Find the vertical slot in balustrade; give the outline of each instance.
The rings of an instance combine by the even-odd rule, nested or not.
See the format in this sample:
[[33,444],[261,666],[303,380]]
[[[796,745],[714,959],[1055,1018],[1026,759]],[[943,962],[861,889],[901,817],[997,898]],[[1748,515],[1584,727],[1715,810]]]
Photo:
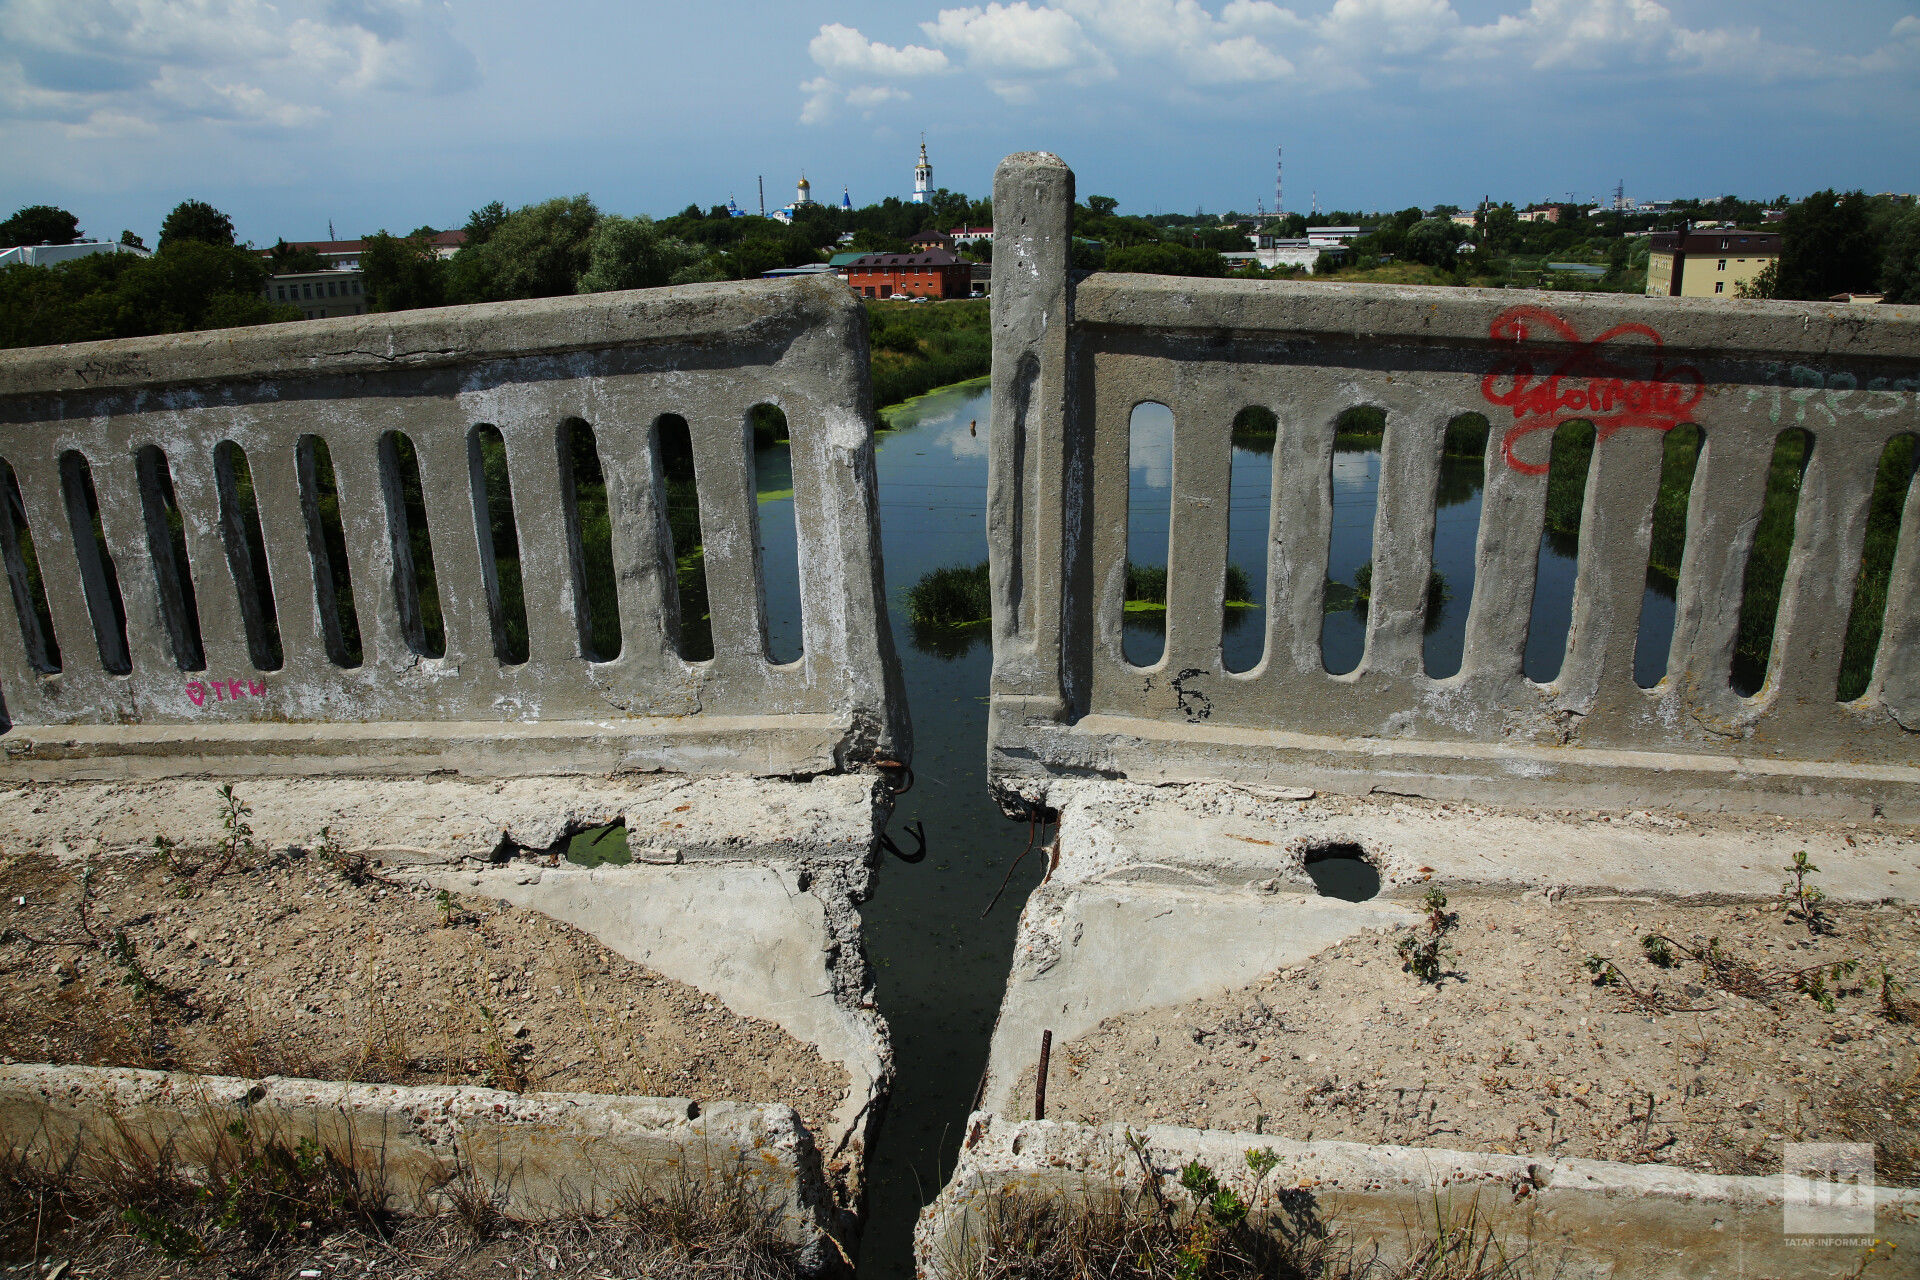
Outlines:
[[245,451],[230,439],[215,448],[215,473],[220,505],[222,534],[228,562],[236,587],[250,660],[256,669],[264,671],[278,670],[284,662],[271,580],[255,492]]
[[296,445],[296,464],[323,639],[330,660],[342,668],[357,668],[365,661],[340,510],[337,482],[326,441],[320,437],[306,434]]
[[1225,569],[1222,656],[1225,670],[1239,674],[1256,668],[1264,658],[1268,553],[1271,525],[1272,456],[1278,428],[1276,415],[1264,406],[1248,406],[1235,415],[1231,428],[1232,447],[1228,501],[1228,551]]
[[489,607],[493,647],[496,659],[505,664],[525,663],[529,654],[528,627],[523,588],[522,567],[513,504],[506,446],[499,429],[484,423],[469,432],[468,449],[470,484],[484,585]]
[[49,674],[62,670],[61,653],[53,627],[34,540],[14,470],[6,459],[0,459],[0,553],[4,558],[8,582],[27,659],[36,671]]
[[1585,493],[1596,437],[1593,423],[1577,420],[1561,424],[1553,433],[1548,476],[1544,528],[1539,555],[1523,667],[1525,677],[1542,684],[1557,680],[1564,662],[1571,625]]
[[1456,676],[1463,664],[1465,625],[1476,586],[1476,561],[1485,479],[1485,463],[1489,421],[1481,414],[1471,413],[1455,416],[1446,429],[1439,475],[1436,485],[1434,561],[1430,569],[1424,626],[1423,667],[1431,678]]
[[756,494],[755,509],[762,589],[765,655],[770,662],[782,664],[798,661],[804,654],[803,617],[788,422],[783,410],[774,404],[753,405],[748,417]]
[[568,542],[575,592],[577,622],[583,651],[590,661],[608,662],[620,656],[622,640],[606,483],[592,426],[572,417],[560,425],[560,448]]
[[392,543],[395,600],[401,628],[411,650],[420,657],[443,658],[446,651],[445,629],[434,564],[431,535],[427,523],[417,454],[409,438],[402,432],[390,432],[383,436],[379,445],[383,496]]
[[1920,462],[1920,439],[1909,432],[1892,438],[1881,453],[1869,505],[1862,555],[1843,651],[1836,695],[1841,702],[1860,699],[1869,684],[1879,650],[1893,563],[1906,506],[1917,483],[1916,467]]
[[659,418],[653,431],[657,472],[665,491],[665,510],[675,572],[674,588],[677,605],[676,648],[683,661],[710,661],[714,652],[702,529],[690,428],[683,418],[669,413]]
[[1125,587],[1122,619],[1122,651],[1126,662],[1141,669],[1158,664],[1164,656],[1166,632],[1167,568],[1170,543],[1172,493],[1173,417],[1168,405],[1145,401],[1133,408],[1129,425],[1129,463]]
[[1327,568],[1323,599],[1322,662],[1329,674],[1344,675],[1357,668],[1363,656],[1372,570],[1381,467],[1381,449],[1386,421],[1385,411],[1373,406],[1360,406],[1345,411],[1335,423],[1335,445],[1330,467],[1332,497]]
[[131,673],[124,604],[115,564],[106,542],[96,494],[88,462],[79,452],[68,450],[59,461],[63,492],[83,587],[103,667],[114,675]]
[[1738,629],[1731,671],[1732,688],[1743,698],[1757,694],[1765,684],[1772,649],[1780,596],[1794,539],[1797,510],[1803,477],[1814,447],[1814,436],[1800,427],[1780,432],[1772,454],[1760,518],[1748,554],[1743,580]]
[[177,667],[183,671],[205,671],[206,665],[196,597],[186,545],[183,519],[171,479],[169,462],[160,447],[150,444],[136,451],[136,474],[161,613]]
[[1634,676],[1639,687],[1652,688],[1664,679],[1670,657],[1679,575],[1686,542],[1686,525],[1693,483],[1705,435],[1696,424],[1683,424],[1666,433],[1660,479],[1653,512],[1646,579],[1634,657]]

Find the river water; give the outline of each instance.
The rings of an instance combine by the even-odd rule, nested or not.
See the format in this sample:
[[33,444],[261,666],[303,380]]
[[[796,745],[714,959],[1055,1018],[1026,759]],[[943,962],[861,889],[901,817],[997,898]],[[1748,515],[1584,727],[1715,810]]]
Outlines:
[[[916,788],[898,802],[891,830],[910,851],[905,826],[924,822],[929,852],[912,866],[887,859],[874,898],[862,908],[866,946],[876,974],[878,1004],[891,1028],[897,1075],[889,1108],[870,1162],[869,1218],[859,1257],[862,1277],[912,1277],[911,1234],[918,1213],[950,1173],[985,1059],[1021,905],[1040,876],[1042,858],[1026,857],[991,915],[981,914],[1027,842],[1027,827],[1003,818],[988,796],[985,763],[990,646],[986,628],[917,637],[902,608],[906,589],[930,569],[986,559],[985,504],[989,425],[987,388],[983,381],[934,393],[889,412],[876,446],[889,612],[914,726]],[[1449,461],[1436,520],[1435,567],[1446,579],[1448,596],[1428,628],[1427,668],[1435,676],[1458,670],[1479,521],[1481,465]],[[1224,647],[1228,669],[1249,670],[1261,657],[1271,454],[1234,448],[1228,557],[1248,574],[1254,607],[1231,609]],[[796,651],[799,617],[790,488],[783,448],[761,454],[759,488],[770,636],[776,656]],[[1138,411],[1132,429],[1129,555],[1138,564],[1165,564],[1172,418],[1160,405]],[[1346,585],[1369,558],[1380,469],[1376,450],[1335,455],[1329,577]],[[1566,637],[1576,561],[1544,543],[1526,669],[1537,680],[1556,674]],[[1365,619],[1352,609],[1328,613],[1322,641],[1328,670],[1349,671],[1360,659]],[[1663,669],[1672,603],[1650,588],[1642,628],[1640,681],[1650,685]],[[1157,655],[1162,625],[1151,615],[1135,615],[1126,624],[1128,654]]]

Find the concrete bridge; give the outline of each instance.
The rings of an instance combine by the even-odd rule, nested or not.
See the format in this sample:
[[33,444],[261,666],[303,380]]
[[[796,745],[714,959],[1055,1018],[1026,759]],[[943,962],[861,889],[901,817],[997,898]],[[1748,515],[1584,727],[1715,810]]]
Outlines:
[[[989,769],[1006,811],[1058,823],[1047,879],[1027,903],[980,1100],[954,1177],[920,1226],[922,1268],[960,1275],[1008,1191],[1068,1197],[1141,1180],[1126,1134],[1144,1133],[1172,1196],[1188,1159],[1207,1161],[1250,1202],[1307,1187],[1321,1210],[1392,1250],[1411,1224],[1473,1204],[1507,1236],[1586,1275],[1852,1274],[1859,1252],[1809,1250],[1783,1233],[1783,1181],[1646,1153],[1576,1159],[1545,1129],[1550,1096],[1498,1139],[1474,1132],[1473,1109],[1503,1107],[1556,1010],[1606,1015],[1609,1039],[1662,1032],[1647,1004],[1598,1004],[1581,953],[1606,946],[1639,991],[1652,982],[1633,927],[1703,927],[1755,942],[1795,850],[1808,852],[1835,911],[1911,921],[1920,849],[1920,501],[1909,491],[1866,692],[1841,702],[1837,682],[1876,472],[1891,439],[1920,430],[1920,317],[1913,310],[1097,275],[1075,284],[1069,268],[1073,175],[1055,156],[1010,156],[998,169],[991,528],[995,643]],[[1335,440],[1342,413],[1362,406],[1385,413],[1364,654],[1352,673],[1329,675],[1321,651]],[[1446,428],[1468,412],[1490,421],[1464,658],[1456,676],[1427,676],[1421,648]],[[1147,667],[1123,653],[1131,414],[1147,401],[1169,407],[1173,424],[1165,650]],[[1266,550],[1264,657],[1249,671],[1229,671],[1221,656],[1233,423],[1250,405],[1277,417]],[[1577,419],[1597,428],[1582,504],[1571,628],[1557,678],[1542,684],[1522,674],[1555,428]],[[1778,435],[1793,427],[1812,433],[1764,688],[1742,697],[1729,680],[1745,572]],[[1641,688],[1634,661],[1666,430],[1702,429],[1664,678]],[[1582,1015],[1535,1076],[1588,1102],[1648,1080],[1645,1056],[1589,1044]],[[1430,889],[1450,899],[1453,928],[1552,938],[1496,950],[1468,933],[1453,977],[1430,985],[1399,973],[1394,940],[1422,938]],[[1336,1109],[1449,1095],[1456,1117],[1430,1131],[1383,1122],[1363,1139]],[[1875,1231],[1915,1249],[1920,1193],[1882,1188]],[[1311,873],[1327,855],[1368,863],[1378,892],[1326,897]],[[1904,1072],[1920,1068],[1903,1023],[1875,1029]],[[1645,1097],[1646,1124],[1674,1088],[1669,1066]],[[1777,1031],[1788,1059],[1828,1040]],[[1278,1171],[1250,1173],[1242,1152],[1271,1148]]]
[[[510,1211],[585,1202],[665,1169],[746,1165],[817,1267],[836,1261],[823,1232],[850,1240],[868,1142],[892,1074],[885,1028],[874,1010],[854,905],[868,893],[891,797],[882,767],[910,759],[909,729],[883,603],[864,318],[843,286],[814,282],[711,286],[507,304],[5,353],[0,359],[0,535],[13,601],[0,637],[6,771],[0,778],[0,840],[90,865],[140,866],[158,836],[188,849],[224,839],[214,782],[237,781],[263,848],[312,847],[318,838],[386,864],[394,883],[495,900],[577,926],[612,952],[783,1030],[847,1078],[824,1131],[808,1133],[788,1105],[702,1107],[680,1100],[549,1094],[506,1099],[482,1088],[273,1086],[283,1124],[316,1132],[356,1131],[410,1170],[485,1149]],[[0,1067],[0,1116],[13,1142],[107,1142],[110,1115],[140,1113],[168,1131],[168,1099],[189,1086],[164,1074],[51,1067]],[[785,664],[770,659],[750,422],[755,406],[779,407],[789,427],[804,651]],[[678,418],[691,444],[715,653],[709,661],[684,658],[660,432]],[[619,623],[615,652],[595,651],[570,444],[585,424],[605,480]],[[523,584],[526,650],[513,652],[491,534],[481,434],[490,428],[504,445]],[[416,465],[445,636],[428,639],[403,465]],[[634,863],[588,869],[553,858],[577,830],[624,823]],[[215,1108],[249,1097],[250,1081],[193,1081]]]
[[[1794,1246],[1777,1155],[1686,1162],[1654,1145],[1655,1104],[1685,1111],[1708,1085],[1653,1079],[1633,1152],[1529,1133],[1542,1115],[1592,1111],[1646,1064],[1598,1043],[1664,1035],[1682,1001],[1636,958],[1641,931],[1772,939],[1806,900],[1781,900],[1782,864],[1807,851],[1836,929],[1805,945],[1909,936],[1920,860],[1920,502],[1907,495],[1871,679],[1857,699],[1835,692],[1877,469],[1889,440],[1920,429],[1920,319],[1905,310],[1069,274],[1073,176],[1056,157],[1028,153],[1000,166],[990,503],[994,605],[991,778],[1006,812],[1058,824],[1047,878],[1027,904],[987,1073],[955,1176],[921,1224],[922,1267],[962,1273],[994,1195],[1138,1184],[1124,1136],[1141,1133],[1161,1175],[1202,1158],[1263,1196],[1279,1185],[1389,1244],[1444,1198],[1586,1270],[1618,1275],[1847,1274],[1856,1255]],[[0,536],[14,609],[0,631],[0,840],[71,866],[148,866],[155,838],[206,849],[227,837],[214,784],[235,781],[263,846],[339,849],[383,863],[397,894],[447,890],[575,926],[602,947],[807,1045],[847,1081],[817,1132],[785,1104],[704,1108],[685,1098],[222,1078],[39,1062],[0,1067],[0,1129],[49,1150],[106,1141],[112,1115],[183,1133],[208,1115],[263,1103],[288,1127],[331,1134],[338,1116],[430,1180],[448,1151],[483,1149],[519,1209],[588,1201],[636,1169],[751,1167],[816,1267],[848,1236],[892,1061],[859,943],[858,918],[909,733],[885,611],[860,306],[832,281],[685,287],[0,354]],[[1330,676],[1320,654],[1337,421],[1362,405],[1385,413],[1366,648],[1356,671]],[[1434,679],[1421,662],[1439,468],[1447,425],[1469,411],[1492,423],[1461,672]],[[1142,668],[1123,653],[1130,416],[1142,402],[1169,406],[1175,424],[1165,654]],[[1252,405],[1276,416],[1261,662],[1237,673],[1221,657],[1233,418]],[[1555,428],[1592,422],[1572,623],[1557,679],[1522,673]],[[1765,686],[1742,697],[1729,680],[1744,575],[1779,432],[1812,433]],[[770,658],[749,427],[757,405],[781,408],[791,430],[803,653]],[[1644,689],[1632,677],[1665,431],[1702,428],[1664,679]],[[694,458],[715,657],[684,657],[660,430],[683,419]],[[606,484],[620,643],[596,647],[570,450],[587,427]],[[1806,1040],[1811,996],[1772,987],[1788,1059],[1875,1052],[1873,1072],[1916,1067],[1912,1034],[1862,1015],[1848,1039]],[[490,531],[483,431],[503,444],[524,584],[525,654],[513,646]],[[1437,984],[1390,972],[1432,889],[1449,895],[1459,972]],[[1345,1118],[1412,1090],[1447,1097],[1452,1127],[1362,1133]],[[1828,1062],[1721,1123],[1765,1145]],[[586,869],[555,857],[573,833],[623,822],[634,863]],[[427,636],[407,468],[416,465],[445,639]],[[1920,1249],[1915,1192],[1881,1186],[1872,1231]],[[1628,1005],[1575,970],[1600,947],[1654,1004]],[[1328,858],[1366,865],[1379,891],[1329,897],[1314,876]],[[1525,1120],[1496,1142],[1465,1116],[1483,1108]],[[1246,1149],[1271,1148],[1279,1172],[1237,1172]],[[1504,1083],[1485,1103],[1453,1059]],[[1303,1064],[1375,1053],[1337,1079]]]

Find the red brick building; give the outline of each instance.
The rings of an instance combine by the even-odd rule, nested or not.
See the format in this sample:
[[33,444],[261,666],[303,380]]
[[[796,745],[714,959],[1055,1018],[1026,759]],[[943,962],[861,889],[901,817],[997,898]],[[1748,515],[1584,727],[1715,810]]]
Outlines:
[[971,295],[972,265],[941,249],[900,254],[888,253],[863,255],[847,265],[845,272],[848,283],[856,294],[864,298],[887,298],[899,293],[908,297],[963,298]]

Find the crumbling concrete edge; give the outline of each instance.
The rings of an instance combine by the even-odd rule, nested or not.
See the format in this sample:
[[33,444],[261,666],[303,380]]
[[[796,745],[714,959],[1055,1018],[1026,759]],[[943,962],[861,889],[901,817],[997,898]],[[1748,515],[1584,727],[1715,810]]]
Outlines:
[[[917,1224],[915,1239],[920,1274],[930,1280],[958,1280],[985,1199],[1008,1191],[1068,1198],[1145,1185],[1140,1163],[1127,1144],[1129,1132],[1144,1140],[1164,1195],[1180,1200],[1179,1169],[1199,1160],[1256,1205],[1285,1193],[1292,1204],[1310,1206],[1322,1222],[1395,1258],[1423,1224],[1472,1211],[1507,1239],[1546,1263],[1547,1273],[1627,1280],[1693,1280],[1720,1276],[1853,1274],[1861,1249],[1804,1247],[1822,1240],[1784,1233],[1785,1180],[1779,1176],[1728,1176],[1597,1160],[1475,1153],[1155,1126],[1093,1126],[1057,1121],[1009,1121],[979,1111],[972,1116],[954,1175]],[[1920,1189],[1875,1187],[1875,1236],[1908,1251],[1920,1249]],[[1279,1163],[1262,1180],[1248,1170],[1246,1152],[1271,1149]]]
[[306,1137],[335,1152],[351,1152],[355,1169],[378,1168],[394,1207],[413,1214],[445,1210],[451,1193],[478,1191],[510,1216],[532,1219],[612,1210],[625,1195],[664,1191],[687,1178],[723,1189],[735,1180],[779,1237],[799,1247],[810,1273],[837,1271],[842,1252],[832,1239],[835,1210],[812,1139],[791,1108],[778,1105],[696,1103],[687,1099],[559,1093],[518,1094],[479,1087],[354,1084],[276,1077],[257,1080],[176,1072],[34,1065],[0,1065],[0,1148],[31,1160],[59,1164],[71,1158],[166,1150],[187,1169],[198,1169],[240,1120],[262,1141],[273,1136],[291,1145]]

